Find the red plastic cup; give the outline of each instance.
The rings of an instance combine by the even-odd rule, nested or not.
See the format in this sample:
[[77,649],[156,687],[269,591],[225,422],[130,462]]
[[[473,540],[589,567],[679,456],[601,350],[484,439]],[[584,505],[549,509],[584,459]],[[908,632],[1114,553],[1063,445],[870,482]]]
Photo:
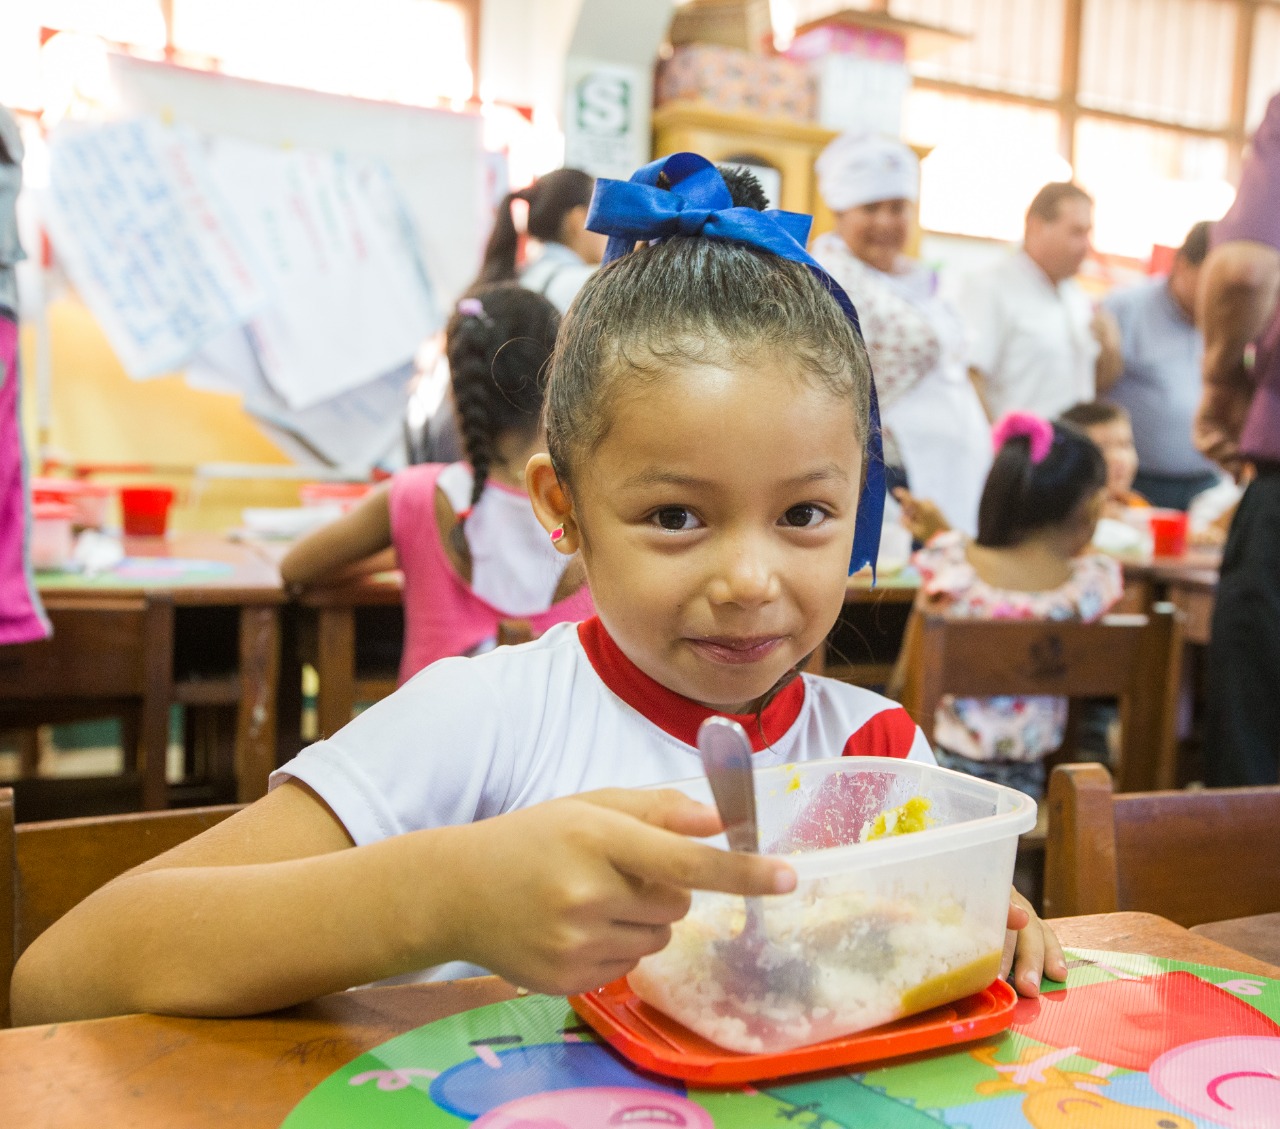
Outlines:
[[166,531],[168,511],[174,499],[175,491],[167,487],[127,487],[120,490],[124,534],[131,536],[163,536]]
[[1186,512],[1166,509],[1155,509],[1150,513],[1149,524],[1152,535],[1154,557],[1181,557],[1186,551],[1188,525],[1188,516]]

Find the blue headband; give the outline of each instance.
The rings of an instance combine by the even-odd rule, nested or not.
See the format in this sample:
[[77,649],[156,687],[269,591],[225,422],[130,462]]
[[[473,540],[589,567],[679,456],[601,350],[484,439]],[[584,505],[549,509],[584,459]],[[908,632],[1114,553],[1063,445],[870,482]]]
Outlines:
[[[610,236],[603,262],[609,262],[631,251],[637,242],[648,242],[676,235],[701,236],[755,247],[809,267],[840,307],[861,339],[858,315],[846,293],[805,249],[812,218],[799,214],[776,210],[760,212],[748,207],[736,207],[717,168],[704,158],[692,153],[680,153],[644,165],[627,181],[598,179],[586,221],[587,229]],[[858,505],[849,574],[869,565],[875,570],[884,511],[885,475],[877,394],[873,378],[870,385],[870,407],[866,475]],[[669,191],[656,187],[662,173],[671,187]]]

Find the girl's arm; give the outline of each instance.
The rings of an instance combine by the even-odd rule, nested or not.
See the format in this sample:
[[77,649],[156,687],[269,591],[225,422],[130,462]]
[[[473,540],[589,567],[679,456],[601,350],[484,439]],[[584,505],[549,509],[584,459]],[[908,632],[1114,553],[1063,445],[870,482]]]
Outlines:
[[608,790],[557,800],[473,824],[412,832],[358,848],[329,809],[308,787],[291,780],[239,814],[101,888],[36,939],[17,964],[11,989],[15,1023],[46,1023],[141,1011],[214,1016],[250,1014],[293,1004],[333,991],[457,959],[473,961],[533,990],[560,993],[588,990],[627,972],[640,957],[665,946],[673,922],[687,911],[691,887],[754,895],[786,891],[794,886],[794,871],[778,860],[725,852],[688,839],[719,830],[715,812],[675,792]]
[[392,547],[389,495],[389,484],[375,489],[347,514],[305,536],[293,545],[280,564],[281,577],[287,586],[305,586],[350,575],[359,575],[385,567],[395,567],[390,561],[375,561],[357,569],[350,567]]

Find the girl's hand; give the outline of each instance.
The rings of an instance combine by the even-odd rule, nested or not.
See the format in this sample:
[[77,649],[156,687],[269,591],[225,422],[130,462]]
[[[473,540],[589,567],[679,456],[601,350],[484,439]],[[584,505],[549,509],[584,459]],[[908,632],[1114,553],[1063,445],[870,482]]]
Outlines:
[[779,860],[720,850],[687,838],[714,834],[721,829],[716,812],[674,790],[640,791],[609,789],[544,803],[460,828],[447,872],[439,877],[457,892],[449,909],[454,925],[456,957],[484,965],[515,984],[543,993],[568,994],[594,989],[627,973],[644,956],[662,949],[670,938],[671,926],[688,912],[693,888],[747,895],[782,893],[795,888],[795,871]]
[[1067,968],[1061,947],[1054,933],[1037,915],[1027,900],[1015,889],[1012,893],[1007,925],[1008,930],[1000,970],[1001,978],[1007,977],[1012,966],[1013,974],[1011,982],[1020,996],[1037,997],[1039,993],[1042,974],[1056,981],[1066,982]]

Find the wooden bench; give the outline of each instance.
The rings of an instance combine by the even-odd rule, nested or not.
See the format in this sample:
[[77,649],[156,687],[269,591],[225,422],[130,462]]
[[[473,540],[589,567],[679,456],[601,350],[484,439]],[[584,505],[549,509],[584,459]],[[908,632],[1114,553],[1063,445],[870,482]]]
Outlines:
[[16,960],[35,938],[78,903],[117,876],[210,828],[239,809],[233,805],[15,824],[12,789],[0,788],[0,1026],[8,1026],[10,981]]
[[1046,916],[1055,917],[1121,911],[1151,912],[1188,926],[1280,910],[1280,786],[1226,789],[1113,794],[1111,777],[1100,764],[1076,764],[1055,767],[1050,780],[1044,903]]

